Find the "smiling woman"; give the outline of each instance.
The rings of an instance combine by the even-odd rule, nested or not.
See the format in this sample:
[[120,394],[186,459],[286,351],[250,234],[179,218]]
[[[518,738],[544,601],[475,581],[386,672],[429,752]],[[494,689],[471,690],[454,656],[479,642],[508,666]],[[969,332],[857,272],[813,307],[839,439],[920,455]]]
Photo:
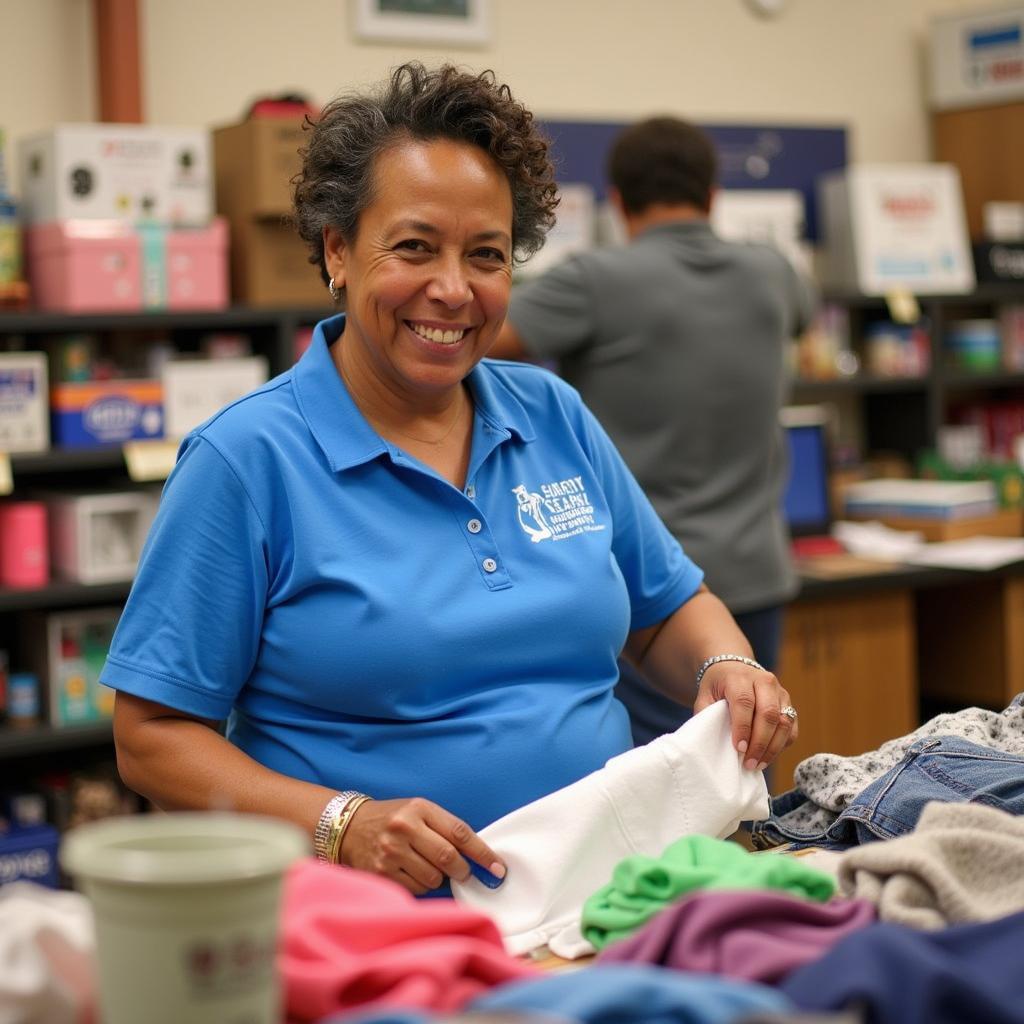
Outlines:
[[[697,706],[729,699],[736,743],[754,765],[773,758],[796,729],[778,710],[789,698],[771,675],[751,666],[749,645],[666,529],[577,393],[540,368],[483,359],[506,314],[512,264],[540,247],[558,201],[546,145],[528,113],[493,76],[411,65],[399,68],[377,92],[336,99],[313,125],[295,191],[296,221],[326,284],[347,310],[318,324],[310,348],[295,367],[199,426],[182,444],[101,679],[118,691],[114,728],[119,765],[126,782],[165,808],[228,807],[285,818],[307,828],[321,858],[384,874],[420,895],[469,874],[471,862],[501,877],[504,863],[475,830],[588,774],[631,746],[627,715],[612,693],[624,644],[668,692]],[[709,666],[698,691],[693,681],[702,662]],[[226,737],[211,726],[227,717]]]

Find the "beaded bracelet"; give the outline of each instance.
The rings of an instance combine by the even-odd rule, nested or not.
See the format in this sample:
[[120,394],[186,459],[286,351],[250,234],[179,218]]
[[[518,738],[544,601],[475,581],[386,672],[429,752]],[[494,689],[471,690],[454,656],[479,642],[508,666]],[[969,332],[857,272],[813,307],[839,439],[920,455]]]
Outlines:
[[738,654],[720,654],[708,658],[703,662],[697,671],[695,685],[699,686],[706,671],[712,666],[718,663],[728,661],[735,661],[757,669],[761,671],[766,671],[762,665],[755,660]]

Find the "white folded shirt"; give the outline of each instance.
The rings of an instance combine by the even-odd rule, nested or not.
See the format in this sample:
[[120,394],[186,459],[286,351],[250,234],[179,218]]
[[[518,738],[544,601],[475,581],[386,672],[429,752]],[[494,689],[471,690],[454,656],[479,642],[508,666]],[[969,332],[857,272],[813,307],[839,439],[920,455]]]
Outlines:
[[507,864],[507,875],[501,887],[491,891],[474,877],[463,883],[452,881],[453,894],[459,900],[489,915],[498,925],[510,954],[519,955],[546,944],[557,955],[573,958],[594,951],[579,931],[581,908],[588,897],[611,880],[614,865],[633,854],[660,855],[666,846],[685,835],[700,834],[723,838],[733,833],[742,820],[762,820],[769,814],[767,789],[762,772],[744,770],[741,755],[732,747],[728,706],[720,700],[686,722],[678,731],[610,759],[603,769],[501,818],[479,833]]

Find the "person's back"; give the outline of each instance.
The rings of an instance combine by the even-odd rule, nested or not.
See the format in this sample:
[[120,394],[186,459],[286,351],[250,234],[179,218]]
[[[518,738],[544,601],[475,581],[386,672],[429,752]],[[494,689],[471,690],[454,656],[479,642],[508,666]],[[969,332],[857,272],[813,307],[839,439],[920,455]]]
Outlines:
[[[771,612],[766,643],[749,636],[762,660],[773,661],[781,620],[777,610],[797,589],[780,504],[786,469],[784,443],[777,417],[786,392],[785,347],[789,338],[803,329],[810,314],[810,291],[779,252],[769,246],[726,242],[714,234],[708,221],[715,157],[704,133],[683,122],[661,117],[629,128],[615,145],[610,162],[613,200],[625,217],[630,244],[582,254],[513,292],[509,316],[511,334],[532,355],[559,358],[561,374],[577,388],[612,438],[664,521],[705,573],[708,584],[735,614]],[[671,725],[666,707],[661,726],[638,725],[638,718],[652,718],[627,698],[637,738],[648,738]],[[760,631],[760,618],[749,626]]]

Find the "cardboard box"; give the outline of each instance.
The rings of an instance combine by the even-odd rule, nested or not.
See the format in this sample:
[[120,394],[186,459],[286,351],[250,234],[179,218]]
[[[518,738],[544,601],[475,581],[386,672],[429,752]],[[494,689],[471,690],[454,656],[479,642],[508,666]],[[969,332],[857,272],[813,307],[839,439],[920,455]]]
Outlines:
[[161,377],[164,397],[165,433],[167,437],[180,438],[230,403],[265,383],[268,378],[268,363],[264,356],[199,360],[169,360],[163,367]]
[[217,211],[229,219],[231,234],[230,260],[232,296],[235,300],[258,306],[325,305],[325,315],[330,305],[318,269],[308,262],[308,251],[289,219],[292,211],[292,178],[302,169],[298,149],[307,142],[299,119],[263,118],[217,129],[213,134]]
[[24,658],[42,682],[46,695],[45,706],[48,724],[58,726],[103,721],[113,716],[114,691],[100,683],[99,679],[121,611],[120,608],[109,607],[77,611],[26,614],[24,634],[25,645]]
[[25,235],[28,272],[35,303],[39,309],[62,312],[136,311],[142,308],[142,261],[139,237],[129,223],[109,219],[61,221],[29,227]]
[[824,214],[825,242],[821,268],[824,285],[832,289],[882,295],[901,290],[922,294],[970,292],[976,284],[958,171],[952,164],[880,164],[852,166],[819,179],[820,207]]
[[242,215],[253,218],[272,218],[290,215],[292,207],[292,179],[302,168],[298,150],[307,144],[307,135],[303,130],[301,121],[288,118],[263,118],[214,129],[213,138],[217,209],[231,216]]
[[51,431],[54,445],[62,447],[90,447],[109,444],[119,444],[129,440],[158,438],[163,436],[163,400],[161,382],[151,379],[58,383],[50,391]]
[[209,134],[205,129],[139,125],[87,123],[58,125],[46,133],[23,139],[18,147],[23,217],[32,224],[75,218],[112,218],[173,224],[206,224],[214,213]]
[[231,220],[230,274],[232,299],[256,307],[323,306],[325,317],[336,311],[330,301],[326,285],[321,280],[319,269],[309,263],[307,246],[289,223],[276,220]]
[[1024,99],[1024,4],[987,11],[948,15],[932,19],[930,26],[929,81],[931,106],[935,109],[975,107]]
[[854,514],[847,515],[852,521],[865,519],[880,522],[893,529],[919,532],[927,542],[959,540],[975,536],[998,537],[1020,537],[1022,533],[1022,509],[1011,508],[996,511],[986,515],[950,520],[896,516],[861,516]]
[[38,352],[0,353],[0,452],[28,452],[45,451],[49,446],[47,363],[45,354]]
[[50,557],[53,574],[63,579],[89,584],[133,579],[137,567],[139,556],[157,509],[159,494],[148,491],[129,491],[116,493],[66,494],[48,496]]

